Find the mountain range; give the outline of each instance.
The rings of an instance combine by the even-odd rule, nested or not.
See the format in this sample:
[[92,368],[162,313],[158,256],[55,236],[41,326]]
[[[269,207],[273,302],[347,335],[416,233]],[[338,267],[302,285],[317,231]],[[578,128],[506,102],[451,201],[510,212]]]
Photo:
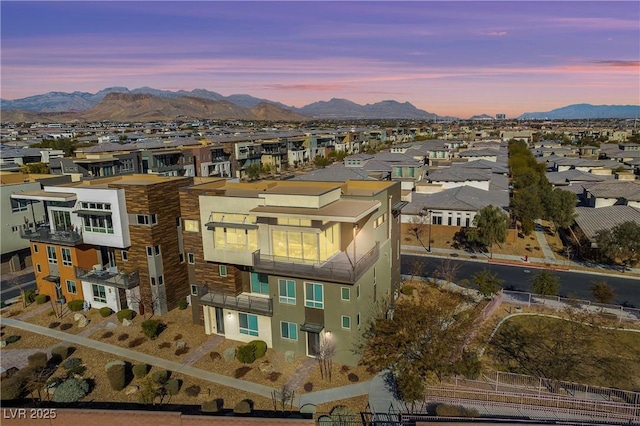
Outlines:
[[[2,121],[45,121],[100,120],[137,121],[172,120],[179,116],[195,119],[231,119],[279,121],[301,121],[314,119],[414,119],[418,120],[455,119],[455,117],[442,117],[418,108],[408,102],[401,103],[393,100],[386,100],[372,104],[361,105],[346,99],[333,98],[328,101],[320,101],[298,108],[266,99],[257,98],[247,94],[237,94],[226,96],[204,89],[170,91],[144,87],[131,90],[125,87],[110,87],[94,93],[76,91],[71,93],[54,92],[13,100],[0,99],[0,108],[2,112]],[[630,105],[603,105],[575,104],[545,112],[528,112],[521,115],[517,119],[586,119],[609,118],[639,118],[640,106]],[[488,120],[493,118],[483,113],[471,118]]]

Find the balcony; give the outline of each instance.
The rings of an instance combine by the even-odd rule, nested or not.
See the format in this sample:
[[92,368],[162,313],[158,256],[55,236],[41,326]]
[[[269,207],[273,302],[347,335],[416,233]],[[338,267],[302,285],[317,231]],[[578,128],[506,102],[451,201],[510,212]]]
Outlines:
[[158,165],[150,166],[149,169],[153,172],[161,173],[163,172],[176,171],[183,170],[184,166],[181,164],[165,164],[163,165]]
[[273,303],[272,298],[254,296],[242,294],[234,296],[219,292],[212,292],[210,291],[200,297],[200,301],[206,305],[262,315],[271,316],[273,315]]
[[359,280],[365,272],[371,268],[379,258],[379,242],[376,242],[373,248],[358,258],[356,262],[352,263],[345,252],[340,252],[326,262],[319,264],[310,264],[294,262],[274,256],[261,254],[259,250],[253,253],[253,263],[255,272],[260,272],[280,274],[285,276],[328,281],[340,283],[353,284]]
[[64,245],[75,246],[83,244],[83,238],[80,232],[68,230],[54,231],[47,227],[31,229],[23,229],[20,233],[21,238],[39,242]]
[[123,271],[91,269],[89,270],[77,267],[74,267],[76,277],[84,281],[124,289],[129,289],[137,287],[139,284],[139,275],[137,271],[127,272]]

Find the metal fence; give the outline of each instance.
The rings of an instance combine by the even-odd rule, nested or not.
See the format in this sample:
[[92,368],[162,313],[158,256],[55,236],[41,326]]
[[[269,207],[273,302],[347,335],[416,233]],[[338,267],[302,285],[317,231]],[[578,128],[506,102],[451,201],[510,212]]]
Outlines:
[[503,302],[521,304],[529,307],[534,306],[560,311],[570,307],[588,312],[597,313],[604,316],[609,316],[613,319],[633,321],[640,321],[640,309],[618,305],[606,304],[602,304],[583,299],[566,298],[557,296],[547,296],[531,293],[506,290],[502,290]]

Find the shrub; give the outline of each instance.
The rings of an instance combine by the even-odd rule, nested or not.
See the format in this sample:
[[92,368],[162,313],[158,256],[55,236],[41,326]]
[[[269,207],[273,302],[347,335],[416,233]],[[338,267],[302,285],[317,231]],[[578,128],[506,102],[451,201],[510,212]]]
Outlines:
[[234,414],[250,414],[252,411],[252,405],[253,405],[251,401],[247,399],[244,399],[238,403],[234,408]]
[[249,345],[243,345],[238,347],[236,353],[236,357],[238,361],[244,364],[248,364],[253,363],[256,359],[255,346]]
[[59,363],[66,359],[68,355],[68,348],[65,346],[57,346],[51,349],[51,357],[53,361],[54,359],[56,363]]
[[400,292],[404,295],[405,295],[409,296],[413,294],[414,287],[413,287],[409,285],[404,285],[400,290]]
[[112,390],[118,391],[122,390],[125,386],[126,382],[126,369],[125,365],[119,364],[115,365],[111,365],[107,370],[107,377],[111,386]]
[[113,313],[112,309],[108,307],[103,307],[99,309],[99,313],[101,317],[105,318],[109,316]]
[[239,379],[245,376],[251,369],[251,367],[246,366],[242,366],[235,370],[234,374],[234,378]]
[[80,358],[73,357],[75,358],[70,358],[66,360],[63,364],[64,369],[69,370],[70,370],[81,365],[82,362]]
[[181,347],[177,349],[176,348],[175,355],[178,356],[188,353],[189,349],[187,346],[183,346],[185,347]]
[[0,382],[0,386],[2,398],[3,401],[17,399],[21,397],[24,388],[23,385],[23,379],[19,375],[15,375],[8,378],[4,379]]
[[178,379],[170,378],[172,379],[168,379],[164,386],[165,390],[169,395],[173,396],[178,394],[180,389],[180,382]]
[[171,343],[167,342],[164,342],[158,345],[159,350],[160,349],[164,349],[169,348],[171,347]]
[[73,324],[69,323],[64,323],[60,325],[60,330],[62,330],[64,331],[69,329],[72,328]]
[[69,378],[56,388],[52,399],[54,402],[69,403],[78,401],[81,398],[87,395],[89,391],[89,385],[87,381],[83,379]]
[[248,345],[254,346],[255,350],[255,358],[257,359],[261,358],[265,356],[267,349],[267,343],[261,340],[253,340],[248,343]]
[[347,407],[343,405],[337,405],[332,408],[330,412],[330,416],[333,421],[333,424],[348,424],[356,419],[356,414]]
[[129,335],[125,333],[123,333],[119,335],[117,339],[119,341],[123,341],[128,339],[129,337]]
[[6,340],[5,340],[7,344],[9,344],[17,342],[20,338],[22,336],[14,335],[10,335],[12,336],[8,336]]
[[159,370],[161,371],[157,371],[152,374],[152,381],[158,384],[163,385],[168,381],[170,373],[166,370]]
[[28,356],[28,365],[31,366],[38,368],[44,368],[46,365],[48,360],[48,356],[46,353],[42,352],[37,352]]
[[146,364],[137,364],[132,367],[132,370],[134,377],[138,378],[142,378],[146,376],[148,372],[148,365]]
[[57,328],[60,324],[60,322],[51,322],[48,326],[48,328],[52,329]]
[[35,297],[35,302],[40,305],[45,303],[49,300],[49,296],[45,294],[40,294],[36,296]]
[[118,311],[116,315],[119,322],[123,322],[124,319],[130,320],[132,319],[134,315],[134,311],[130,309],[123,309],[119,311]]
[[141,325],[142,329],[144,335],[151,339],[155,339],[157,337],[159,330],[159,325],[160,325],[159,321],[151,319],[150,319],[143,321]]
[[350,371],[350,367],[347,365],[342,365],[340,371],[340,372],[345,374],[349,372]]
[[185,387],[185,392],[188,396],[193,397],[197,397],[200,393],[201,389],[200,386],[194,385],[192,385],[186,388]]
[[110,331],[105,331],[101,336],[101,338],[106,339],[111,337],[115,334],[114,333]]
[[217,399],[203,402],[201,406],[201,412],[206,413],[216,413],[222,410],[223,406],[223,400],[219,398]]
[[73,300],[67,303],[67,308],[68,306],[69,310],[75,312],[83,310],[84,306],[84,300]]
[[306,392],[310,392],[312,391],[314,386],[312,382],[308,382],[304,384],[304,389]]
[[272,382],[274,382],[278,380],[278,379],[282,374],[283,373],[273,371],[267,375],[268,380],[269,380]]
[[436,407],[436,413],[438,416],[461,417],[478,417],[479,413],[477,409],[471,408],[467,408],[463,406],[445,404],[441,404]]
[[354,373],[349,373],[347,377],[350,382],[358,382],[359,380],[359,376]]
[[181,299],[178,303],[178,307],[180,310],[184,310],[188,307],[188,303],[185,299]]
[[25,290],[24,295],[24,301],[27,303],[32,303],[35,301],[35,297],[37,294],[36,290],[34,289],[28,289],[30,290]]
[[182,334],[176,334],[173,339],[174,341],[178,341],[178,340],[182,339],[183,335],[182,337]]
[[116,365],[120,365],[125,366],[125,362],[120,360],[113,360],[115,361],[111,361],[105,364],[105,371],[108,371],[112,366]]
[[140,345],[146,341],[146,338],[142,337],[137,337],[139,338],[134,339],[128,343],[128,347],[132,348]]
[[209,356],[212,361],[215,361],[221,359],[221,355],[217,352],[214,351],[209,353]]

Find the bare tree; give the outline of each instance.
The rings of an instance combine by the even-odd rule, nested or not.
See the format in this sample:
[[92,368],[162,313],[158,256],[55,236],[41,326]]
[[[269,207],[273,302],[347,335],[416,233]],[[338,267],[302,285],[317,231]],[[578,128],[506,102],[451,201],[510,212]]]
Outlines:
[[289,388],[288,384],[284,384],[280,390],[272,390],[272,399],[274,406],[274,411],[277,411],[279,409],[284,413],[287,407],[287,403],[289,403],[289,411],[293,410],[293,403],[295,396],[295,391]]
[[27,304],[27,301],[25,297],[25,291],[24,287],[20,281],[18,276],[12,276],[5,282],[13,289],[17,289],[19,290],[21,301],[22,299],[23,308],[26,308]]
[[457,276],[459,272],[461,267],[460,263],[454,261],[450,259],[443,259],[440,263],[435,272],[434,271],[434,276],[439,279],[449,282],[453,282]]
[[325,336],[320,342],[318,346],[317,351],[316,357],[319,363],[321,377],[331,382],[332,376],[332,360],[335,354],[335,345],[333,341],[329,338]]

